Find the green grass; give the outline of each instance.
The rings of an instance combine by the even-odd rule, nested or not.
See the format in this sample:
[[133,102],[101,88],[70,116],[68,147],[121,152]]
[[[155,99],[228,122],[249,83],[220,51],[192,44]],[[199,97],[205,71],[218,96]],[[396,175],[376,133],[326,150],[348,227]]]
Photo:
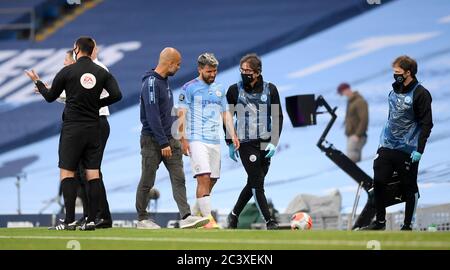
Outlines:
[[140,230],[128,228],[122,228],[106,229],[87,232],[79,231],[49,231],[45,228],[21,228],[14,229],[0,228],[0,249],[26,249],[30,250],[45,249],[68,249],[69,241],[74,240],[78,241],[80,248],[84,250],[99,249],[171,249],[196,250],[211,249],[215,250],[300,249],[357,249],[366,250],[368,241],[373,240],[379,241],[381,249],[450,249],[450,232],[397,232],[327,231],[292,231],[288,230],[270,231],[248,230],[208,230],[198,229],[184,230],[178,229]]

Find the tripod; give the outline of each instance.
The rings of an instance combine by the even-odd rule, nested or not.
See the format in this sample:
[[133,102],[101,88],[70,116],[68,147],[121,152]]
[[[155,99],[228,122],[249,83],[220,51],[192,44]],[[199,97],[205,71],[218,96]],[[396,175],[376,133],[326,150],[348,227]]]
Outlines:
[[23,172],[16,175],[16,183],[15,183],[17,190],[17,214],[20,215],[22,214],[21,207],[21,185],[22,179],[25,180],[26,180],[26,173],[23,173]]

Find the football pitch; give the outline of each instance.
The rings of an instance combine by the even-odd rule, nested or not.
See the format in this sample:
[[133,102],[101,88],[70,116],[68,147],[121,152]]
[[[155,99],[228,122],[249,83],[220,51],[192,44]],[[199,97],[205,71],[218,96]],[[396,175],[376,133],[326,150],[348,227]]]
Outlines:
[[421,232],[417,231],[411,232],[390,231],[378,232],[348,231],[295,231],[287,230],[271,231],[249,230],[215,230],[193,229],[184,230],[178,229],[144,230],[139,230],[131,228],[117,228],[92,231],[49,231],[45,228],[0,228],[0,250],[65,250],[70,249],[93,250],[138,250],[147,249],[170,250],[292,250],[343,250],[348,249],[355,250],[379,249],[383,250],[392,249],[398,250],[409,249],[418,250],[427,249],[434,250],[439,249],[450,250],[450,232]]

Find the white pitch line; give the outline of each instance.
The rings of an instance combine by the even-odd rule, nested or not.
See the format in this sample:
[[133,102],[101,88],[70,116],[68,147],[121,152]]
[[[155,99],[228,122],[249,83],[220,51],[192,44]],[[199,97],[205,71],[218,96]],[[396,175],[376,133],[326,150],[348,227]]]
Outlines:
[[[292,240],[288,241],[278,240],[252,240],[230,239],[205,239],[183,238],[157,237],[102,237],[56,236],[5,236],[0,235],[0,239],[32,239],[55,240],[91,240],[114,241],[127,241],[150,242],[154,241],[161,242],[177,242],[200,243],[208,243],[225,244],[229,243],[236,244],[260,244],[283,245],[309,245],[332,246],[360,246],[365,248],[368,241],[336,240]],[[436,241],[379,241],[382,247],[388,246],[411,247],[450,248],[450,242]]]

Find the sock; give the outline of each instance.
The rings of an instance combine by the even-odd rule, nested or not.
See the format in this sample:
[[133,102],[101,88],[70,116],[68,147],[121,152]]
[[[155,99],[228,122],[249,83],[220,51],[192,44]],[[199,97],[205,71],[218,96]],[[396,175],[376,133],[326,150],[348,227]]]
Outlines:
[[416,193],[413,195],[408,197],[406,201],[405,208],[405,210],[404,225],[412,226],[411,225],[413,221],[417,205],[418,199],[418,193]]
[[252,188],[252,191],[254,199],[258,208],[266,223],[270,221],[271,220],[271,216],[269,211],[267,201],[264,193],[264,189],[260,188]]
[[99,200],[99,204],[98,208],[99,208],[97,215],[100,218],[102,218],[106,220],[111,220],[111,214],[109,209],[109,205],[107,200],[106,189],[103,181],[101,177],[100,181],[101,187]]
[[380,222],[385,220],[386,213],[385,202],[384,193],[385,195],[385,190],[382,183],[375,181],[374,184],[374,191],[376,211],[376,220]]
[[89,209],[88,218],[87,222],[95,222],[96,215],[98,210],[100,194],[101,192],[101,183],[99,178],[97,178],[88,181],[88,186],[89,186],[88,190],[89,202]]
[[239,196],[238,200],[235,205],[232,212],[238,217],[248,202],[251,198],[252,197],[252,193],[251,189],[247,184],[242,190]]
[[69,178],[64,178],[61,183],[62,194],[63,194],[65,210],[66,214],[65,218],[64,223],[69,224],[75,221],[75,205],[77,193],[77,191],[79,183],[76,179],[72,177],[67,177]]
[[211,196],[207,195],[201,198],[197,198],[198,205],[201,213],[203,217],[209,217],[211,214],[211,206],[210,197]]
[[197,199],[192,207],[191,212],[192,212],[194,216],[200,216],[201,214],[201,212],[199,206]]
[[[83,209],[83,217],[87,217],[88,216],[89,208],[88,197],[86,187],[87,183],[84,182],[84,183],[79,182],[78,188],[78,197],[80,197],[82,201]],[[78,179],[77,181],[79,181]]]

